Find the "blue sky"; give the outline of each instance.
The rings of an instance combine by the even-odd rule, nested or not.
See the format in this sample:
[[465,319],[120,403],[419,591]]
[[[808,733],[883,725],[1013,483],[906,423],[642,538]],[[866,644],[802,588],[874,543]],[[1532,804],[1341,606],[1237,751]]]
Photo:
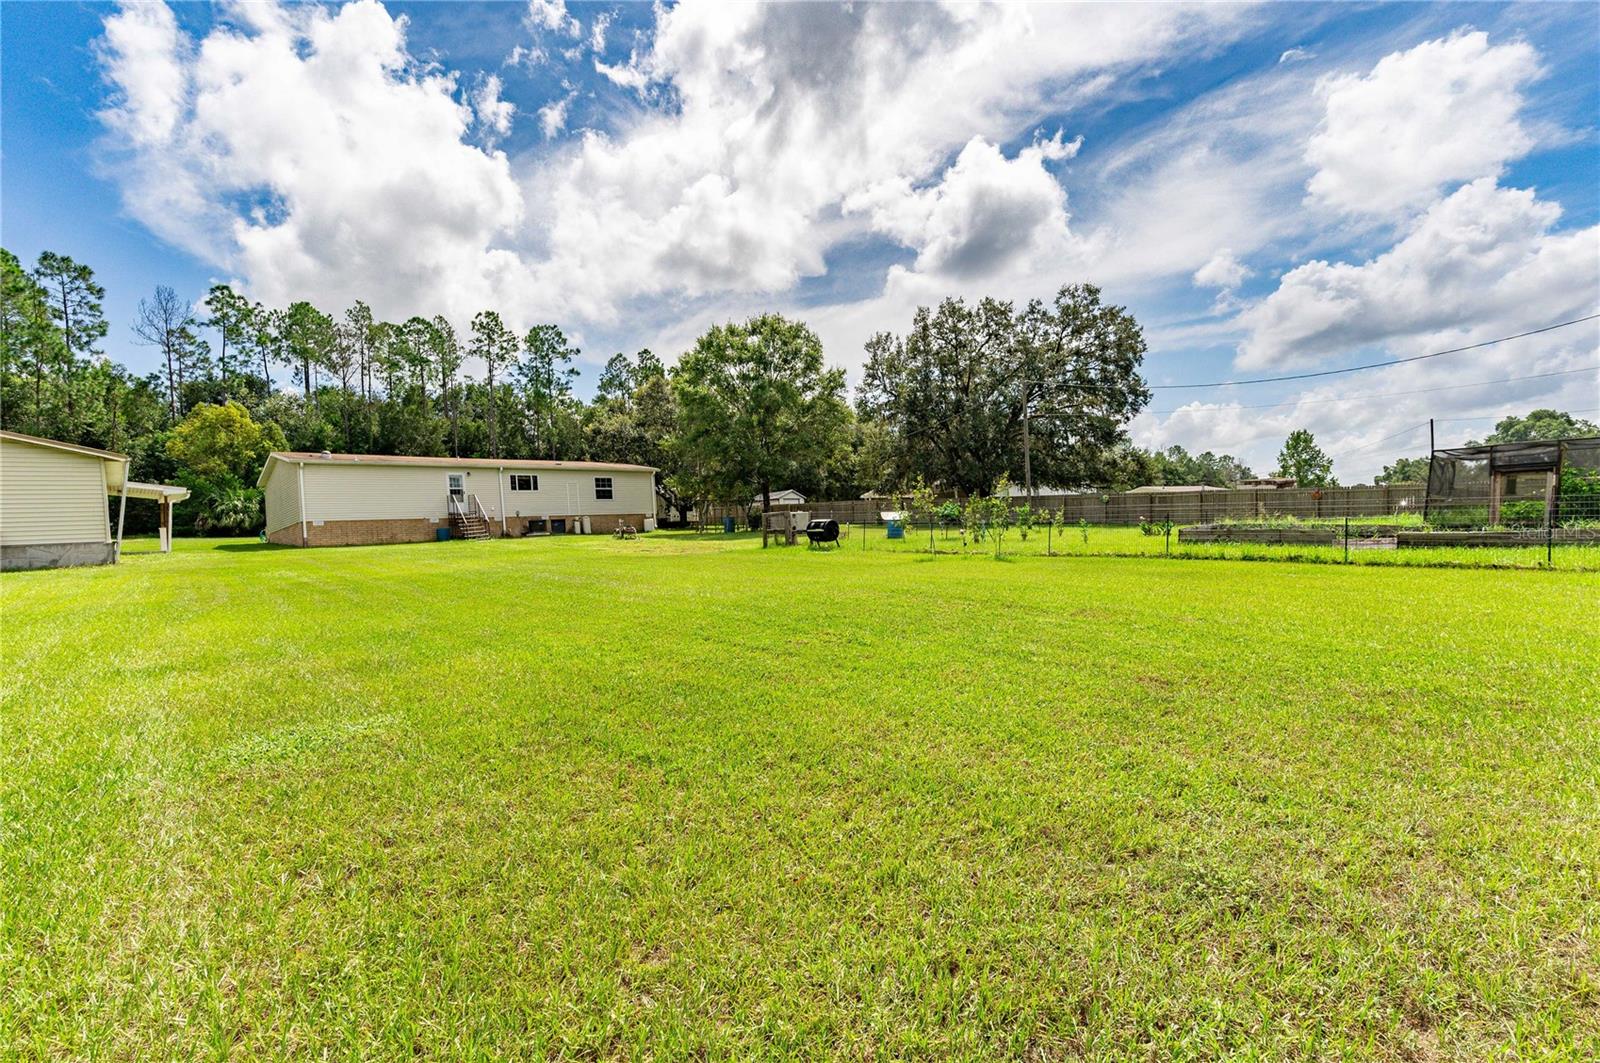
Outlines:
[[[950,296],[1046,297],[1064,282],[1091,281],[1138,314],[1152,345],[1146,372],[1155,384],[1280,375],[1403,357],[1524,331],[1600,310],[1600,33],[1590,5],[951,6],[852,5],[386,4],[342,6],[6,4],[0,10],[0,227],[5,245],[28,262],[48,247],[92,264],[108,291],[108,354],[142,370],[155,363],[128,333],[137,300],[161,282],[194,299],[222,279],[271,304],[306,298],[333,312],[362,297],[384,316],[444,313],[460,324],[490,305],[519,327],[554,320],[584,347],[586,386],[610,352],[648,346],[670,359],[711,322],[775,308],[804,318],[822,335],[830,359],[856,373],[868,335],[905,329],[914,308]],[[1446,442],[1483,434],[1497,415],[1535,405],[1600,408],[1600,328],[1593,322],[1479,351],[1366,373],[1244,388],[1162,391],[1131,428],[1138,442],[1234,452],[1264,470],[1290,427],[1312,427],[1347,481],[1367,478],[1395,454],[1420,451],[1431,415]]]

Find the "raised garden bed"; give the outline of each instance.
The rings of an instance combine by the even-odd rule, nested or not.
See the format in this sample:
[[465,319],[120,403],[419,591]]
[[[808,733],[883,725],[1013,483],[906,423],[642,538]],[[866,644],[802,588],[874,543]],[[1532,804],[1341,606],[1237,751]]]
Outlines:
[[[1476,531],[1404,531],[1396,534],[1396,544],[1400,547],[1472,546],[1494,547],[1543,545],[1546,541],[1546,532],[1538,527],[1518,530]],[[1549,536],[1550,541],[1563,544],[1578,543],[1600,545],[1600,528],[1556,528]]]
[[1198,525],[1178,529],[1179,542],[1224,542],[1315,545],[1333,545],[1336,533],[1332,527],[1247,527],[1235,525]]

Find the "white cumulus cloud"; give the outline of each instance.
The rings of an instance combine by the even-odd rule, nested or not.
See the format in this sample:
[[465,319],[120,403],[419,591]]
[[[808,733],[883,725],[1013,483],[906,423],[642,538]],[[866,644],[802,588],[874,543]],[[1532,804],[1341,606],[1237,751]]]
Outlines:
[[1386,56],[1366,75],[1340,75],[1324,80],[1325,119],[1307,147],[1306,160],[1318,169],[1307,185],[1309,200],[1343,211],[1382,214],[1427,205],[1444,186],[1485,176],[1499,176],[1507,162],[1528,152],[1535,142],[1518,117],[1523,104],[1522,87],[1539,74],[1536,52],[1524,41],[1490,46],[1486,33],[1471,32],[1431,41]]
[[538,29],[557,32],[575,38],[581,36],[581,28],[577,20],[569,13],[564,0],[529,0],[527,7],[527,20],[530,25]]
[[499,76],[490,74],[484,77],[472,97],[472,103],[479,124],[484,129],[486,142],[491,144],[496,140],[509,134],[516,108],[514,104],[501,98],[503,84]]
[[1229,291],[1238,288],[1253,272],[1236,258],[1229,249],[1221,249],[1192,275],[1193,283],[1199,286]]
[[1600,289],[1600,227],[1555,232],[1560,206],[1538,200],[1531,190],[1504,189],[1487,176],[1463,187],[1425,212],[1401,241],[1385,253],[1359,264],[1312,260],[1284,274],[1277,291],[1239,317],[1249,332],[1236,361],[1241,368],[1307,365],[1326,355],[1414,337],[1475,339],[1499,332],[1514,333],[1591,312]]
[[245,280],[251,295],[276,304],[308,297],[331,309],[365,297],[381,313],[446,312],[461,318],[518,290],[519,262],[500,243],[523,219],[523,198],[504,155],[469,142],[475,121],[493,133],[507,128],[510,107],[486,81],[474,107],[461,99],[455,77],[414,63],[406,51],[404,18],[392,18],[376,0],[358,0],[341,8],[249,6],[238,8],[238,23],[219,22],[198,45],[181,33],[161,4],[131,4],[108,18],[99,56],[113,93],[101,117],[108,131],[103,164],[122,183],[126,210],[157,234]]
[[1057,249],[1069,239],[1065,191],[1045,167],[1044,162],[1072,157],[1081,146],[1081,141],[1064,143],[1059,136],[1023,149],[1014,159],[1006,159],[998,147],[979,137],[972,138],[936,184],[917,191],[903,177],[881,184],[845,199],[845,211],[869,210],[874,228],[917,250],[916,271],[962,279],[989,276],[1032,254]]

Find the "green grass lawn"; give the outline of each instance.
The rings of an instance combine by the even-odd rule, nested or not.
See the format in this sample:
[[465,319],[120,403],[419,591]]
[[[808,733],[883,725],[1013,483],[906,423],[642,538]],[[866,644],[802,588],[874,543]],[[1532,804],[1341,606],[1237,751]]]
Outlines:
[[4,1058],[487,1058],[1370,1059],[1593,1058],[1600,1049],[1600,583],[1594,574],[1086,557],[993,559],[879,550],[760,549],[758,540],[657,533],[635,542],[574,538],[302,551],[193,541],[110,568],[5,575],[0,587],[0,1050]]

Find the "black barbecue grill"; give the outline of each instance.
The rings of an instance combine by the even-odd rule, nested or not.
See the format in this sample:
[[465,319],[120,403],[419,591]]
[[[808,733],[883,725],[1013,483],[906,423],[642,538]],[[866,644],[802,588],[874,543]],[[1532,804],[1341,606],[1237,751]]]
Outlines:
[[813,519],[808,522],[806,528],[806,534],[811,544],[815,545],[819,544],[838,543],[840,534],[838,522],[832,519]]

